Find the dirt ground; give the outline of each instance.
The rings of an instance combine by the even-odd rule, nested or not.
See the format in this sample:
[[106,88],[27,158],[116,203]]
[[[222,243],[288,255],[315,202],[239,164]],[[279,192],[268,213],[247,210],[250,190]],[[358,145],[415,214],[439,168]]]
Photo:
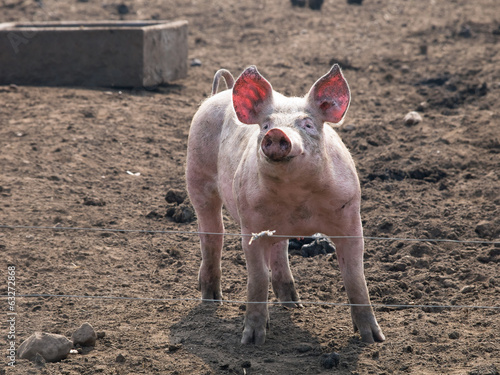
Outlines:
[[[16,298],[16,347],[36,330],[69,336],[86,321],[100,334],[95,347],[56,363],[38,365],[22,359],[10,368],[4,351],[8,330],[7,299],[2,297],[2,353],[0,374],[395,374],[453,374],[492,375],[500,372],[500,128],[500,3],[496,0],[452,0],[444,1],[366,0],[360,5],[352,5],[343,0],[326,0],[320,12],[291,6],[288,0],[201,1],[147,0],[125,2],[129,13],[120,15],[117,2],[90,0],[0,0],[0,21],[184,19],[189,21],[189,59],[199,59],[203,65],[190,67],[188,78],[154,89],[0,86],[0,225],[89,228],[94,230],[0,228],[1,295],[7,294],[7,266],[16,266],[16,293],[88,296]],[[366,236],[402,238],[398,240],[366,239],[365,267],[368,285],[377,318],[388,340],[365,346],[351,327],[349,307],[323,303],[347,303],[335,255],[309,257],[291,256],[291,265],[302,300],[321,304],[306,304],[304,309],[288,310],[274,305],[270,307],[271,329],[262,347],[239,345],[245,305],[240,302],[205,307],[196,300],[200,295],[196,287],[200,255],[196,220],[178,223],[165,214],[172,205],[164,200],[169,189],[185,190],[184,163],[190,121],[201,101],[209,94],[214,72],[223,66],[237,75],[247,66],[255,64],[276,90],[288,95],[303,96],[318,77],[326,73],[335,61],[341,65],[352,90],[352,101],[345,123],[337,130],[356,160],[363,193],[362,214]],[[223,294],[230,301],[246,300],[246,270],[239,236],[226,236],[223,258]],[[427,239],[478,240],[490,243],[415,242],[403,239]],[[323,354],[338,352],[339,366],[325,369]],[[402,119],[410,111],[419,111],[423,121],[407,126]],[[238,233],[238,226],[226,215],[226,232]],[[165,233],[111,232],[104,229],[161,231]],[[93,296],[114,296],[163,300],[89,298]],[[407,305],[454,306],[450,307],[411,307]],[[496,308],[465,308],[471,305]]]

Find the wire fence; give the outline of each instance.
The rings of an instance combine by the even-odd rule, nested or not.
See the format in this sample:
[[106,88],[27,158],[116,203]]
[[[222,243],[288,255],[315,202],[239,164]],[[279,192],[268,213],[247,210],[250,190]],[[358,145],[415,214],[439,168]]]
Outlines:
[[[350,307],[357,306],[362,307],[371,306],[375,308],[391,308],[402,309],[417,308],[440,309],[471,309],[494,310],[500,310],[500,306],[464,305],[427,304],[384,304],[378,303],[364,304],[341,303],[317,301],[270,301],[262,302],[238,300],[211,299],[193,298],[172,298],[142,297],[116,296],[92,295],[74,295],[52,294],[38,294],[22,294],[16,295],[16,298],[57,298],[80,299],[107,300],[130,301],[153,302],[203,302],[216,303],[239,304],[256,304],[279,305],[294,305],[298,304],[305,305],[313,305],[339,307]],[[0,298],[8,298],[9,296],[0,294]]]
[[[239,300],[219,300],[195,298],[155,297],[87,295],[44,294],[32,293],[30,294],[17,294],[15,298],[58,298],[81,299],[108,300],[133,301],[165,302],[207,302],[237,304],[250,304],[255,303],[273,305],[291,305],[295,304],[308,305],[315,305],[343,307],[362,306],[371,306],[375,308],[383,308],[406,309],[412,308],[433,309],[470,309],[493,310],[500,310],[500,306],[464,305],[428,304],[416,304],[411,302],[407,304],[386,304],[374,303],[369,305],[361,304],[341,303],[317,301],[287,301],[275,302],[271,301],[263,302],[259,302]],[[28,230],[78,231],[99,232],[126,233],[159,234],[209,235],[217,235],[256,238],[261,237],[263,232],[259,234],[225,233],[192,231],[172,230],[155,230],[111,228],[77,227],[12,225],[0,224],[0,229],[17,230],[15,229]],[[336,239],[358,239],[384,241],[428,242],[441,243],[476,244],[500,246],[500,241],[478,240],[462,240],[431,238],[382,237],[366,236],[322,236],[323,238]],[[266,231],[265,235],[281,238],[303,238],[312,236],[294,235],[277,235],[270,232],[272,231]],[[7,295],[0,295],[1,299],[12,297]]]
[[[76,227],[42,226],[8,225],[0,224],[0,229],[12,229],[43,230],[66,231],[78,231],[101,232],[128,233],[159,234],[177,234],[200,235],[217,235],[243,237],[247,237],[251,238],[259,234],[248,234],[224,232],[225,233],[213,232],[187,231],[175,230],[157,230],[135,229],[111,228]],[[458,240],[450,239],[428,238],[387,237],[367,236],[330,236],[322,235],[323,238],[336,239],[358,239],[362,238],[365,240],[399,241],[414,242],[454,243],[461,244],[473,244],[496,245],[500,246],[500,241],[480,240]],[[267,234],[277,238],[307,238],[311,235],[289,235]]]

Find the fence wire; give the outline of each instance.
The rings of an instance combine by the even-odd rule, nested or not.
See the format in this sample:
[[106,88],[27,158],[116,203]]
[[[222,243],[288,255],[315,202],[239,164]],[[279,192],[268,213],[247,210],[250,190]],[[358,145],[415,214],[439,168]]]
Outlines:
[[[176,234],[199,235],[217,235],[243,237],[251,237],[255,234],[247,234],[226,232],[222,233],[214,232],[187,231],[173,230],[157,230],[135,229],[111,228],[76,227],[42,226],[10,225],[0,224],[0,229],[12,229],[43,230],[66,231],[77,231],[100,232],[123,233],[163,234]],[[367,236],[330,236],[322,235],[321,238],[338,239],[357,239],[390,241],[423,242],[470,244],[475,244],[496,245],[500,246],[500,241],[478,240],[458,240],[450,239],[428,238],[387,237]],[[280,238],[308,238],[312,236],[308,235],[282,235],[272,234],[273,237]]]
[[[133,301],[160,302],[203,302],[216,303],[239,304],[256,304],[279,305],[293,305],[297,304],[342,307],[350,307],[357,306],[362,307],[371,306],[375,308],[394,308],[401,309],[418,308],[441,309],[472,309],[495,310],[500,310],[500,306],[463,305],[416,304],[382,304],[378,303],[366,304],[341,303],[317,301],[268,301],[262,302],[238,300],[209,299],[193,298],[180,298],[168,297],[170,298],[115,296],[91,295],[74,295],[52,294],[18,294],[15,298],[57,298],[80,299],[110,300]],[[9,296],[0,294],[0,298],[8,298]]]
[[[170,298],[115,296],[101,296],[52,294],[40,294],[32,293],[30,294],[19,294],[14,297],[19,298],[59,298],[82,299],[111,300],[134,301],[165,302],[207,302],[237,304],[249,304],[288,305],[298,304],[307,305],[317,305],[341,307],[364,306],[371,306],[375,308],[384,308],[407,309],[411,308],[446,309],[467,309],[500,310],[500,306],[463,305],[415,304],[410,302],[409,304],[384,304],[376,303],[368,305],[363,304],[340,303],[317,301],[296,301],[274,302],[272,301],[260,302],[237,300],[219,300],[195,298],[180,298],[168,297]],[[195,231],[130,229],[116,228],[72,227],[46,226],[12,225],[0,224],[0,229],[5,229],[69,231],[77,231],[100,232],[123,233],[164,234],[207,235],[218,235],[238,237],[251,237],[256,235],[254,234],[205,232]],[[472,240],[461,240],[430,238],[382,237],[370,236],[320,236],[324,238],[335,239],[356,239],[390,241],[425,242],[468,244],[500,245],[500,241]],[[312,236],[296,235],[280,235],[270,234],[274,237],[281,238],[306,238]],[[12,297],[7,295],[0,295],[1,299]]]

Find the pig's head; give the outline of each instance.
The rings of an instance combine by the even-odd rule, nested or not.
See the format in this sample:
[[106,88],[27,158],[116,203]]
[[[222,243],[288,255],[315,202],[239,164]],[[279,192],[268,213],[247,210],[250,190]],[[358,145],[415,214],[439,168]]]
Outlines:
[[270,83],[263,77],[254,66],[247,68],[240,76],[234,84],[232,95],[233,105],[238,120],[245,125],[257,124],[261,127],[258,139],[259,155],[266,161],[272,163],[285,163],[309,156],[309,160],[318,157],[323,149],[323,131],[325,122],[338,123],[342,120],[348,108],[350,100],[350,91],[347,83],[343,76],[339,66],[335,64],[328,73],[319,79],[312,87],[307,95],[302,98],[288,98],[274,91]]

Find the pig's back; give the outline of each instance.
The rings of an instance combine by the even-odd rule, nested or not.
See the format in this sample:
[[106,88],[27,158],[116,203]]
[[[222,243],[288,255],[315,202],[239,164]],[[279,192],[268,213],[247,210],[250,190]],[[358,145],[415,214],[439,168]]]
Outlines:
[[224,121],[225,114],[228,108],[231,104],[231,90],[226,90],[215,95],[204,101],[195,115],[191,124],[188,141],[187,168],[187,173],[193,175],[197,175],[201,182],[207,183],[211,180],[216,180],[217,170],[217,162],[219,151],[221,133]]

